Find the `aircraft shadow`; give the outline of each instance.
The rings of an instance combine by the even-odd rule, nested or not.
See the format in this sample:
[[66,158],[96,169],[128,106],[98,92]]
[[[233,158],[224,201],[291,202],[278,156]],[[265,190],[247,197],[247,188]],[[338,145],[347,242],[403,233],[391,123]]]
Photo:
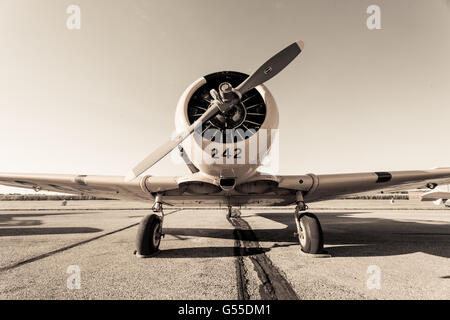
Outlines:
[[88,212],[80,211],[82,212],[74,211],[62,211],[64,212],[52,213],[28,213],[24,214],[8,213],[0,213],[0,237],[5,236],[17,236],[38,235],[61,234],[68,234],[91,233],[104,231],[102,229],[83,227],[52,227],[44,228],[40,227],[26,228],[19,228],[21,227],[38,226],[42,225],[42,220],[34,219],[25,219],[30,218],[50,216],[72,215],[75,214],[92,214],[92,211]]
[[[290,231],[286,229],[277,229],[239,230],[243,241],[251,241],[255,240],[255,235],[257,241],[264,242],[288,242],[297,243],[297,238],[293,236],[295,229],[295,224],[293,229]],[[201,228],[164,228],[164,233],[170,235],[174,236],[182,240],[184,236],[189,237],[201,237],[234,240],[233,229]]]
[[188,248],[184,248],[164,249],[158,252],[154,257],[163,258],[187,258],[185,257],[194,258],[216,258],[225,257],[244,256],[248,256],[260,254],[271,250],[267,248],[246,248],[246,250],[240,250],[235,247],[190,247]]
[[[400,221],[391,219],[358,217],[362,212],[328,212],[324,213],[316,213],[320,220],[324,232],[325,248],[334,257],[362,257],[398,255],[421,252],[437,256],[450,258],[450,224],[446,223],[429,221]],[[271,229],[258,229],[250,231],[241,231],[244,240],[251,241],[254,234],[263,247],[265,242],[276,242],[275,246],[283,246],[298,245],[298,241],[294,234],[296,227],[292,214],[284,212],[262,212],[243,215],[243,217],[254,215],[262,217],[285,225],[285,228]],[[186,228],[164,228],[165,233],[180,237],[184,236],[217,238],[226,239],[234,239],[232,229]],[[189,248],[190,253],[195,254],[196,248]]]
[[[325,213],[316,213],[320,220],[324,232],[325,246],[333,257],[359,257],[382,256],[399,255],[420,252],[442,257],[450,258],[450,224],[446,223],[429,221],[403,221],[379,218],[358,217],[362,212],[327,212]],[[283,213],[259,213],[256,215],[287,225],[287,230],[295,231],[295,223],[292,217]]]
[[103,231],[102,229],[93,228],[87,227],[65,227],[37,228],[34,227],[30,228],[0,228],[0,237],[7,236],[20,236],[41,235],[64,234],[76,234],[91,233],[95,233]]

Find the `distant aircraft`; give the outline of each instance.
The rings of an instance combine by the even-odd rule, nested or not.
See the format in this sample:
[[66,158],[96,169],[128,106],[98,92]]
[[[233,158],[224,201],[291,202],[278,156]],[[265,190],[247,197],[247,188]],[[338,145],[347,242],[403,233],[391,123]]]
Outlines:
[[[262,173],[258,170],[269,154],[273,139],[273,129],[278,129],[278,109],[270,92],[263,84],[281,71],[303,51],[303,42],[299,41],[290,45],[268,60],[250,76],[237,72],[226,71],[210,74],[197,80],[188,87],[179,100],[175,120],[179,134],[159,147],[136,166],[127,177],[117,176],[0,173],[0,183],[9,186],[46,190],[74,194],[81,194],[118,199],[145,201],[152,203],[153,213],[144,217],[140,224],[136,239],[137,255],[142,256],[150,255],[158,250],[161,240],[164,215],[162,206],[227,206],[229,218],[233,214],[232,206],[282,206],[295,205],[294,215],[302,251],[313,254],[321,253],[323,246],[323,233],[318,218],[312,213],[307,211],[306,203],[336,198],[346,195],[381,189],[385,191],[450,184],[450,168],[443,168],[419,171],[372,172],[364,173],[336,174],[271,175]],[[177,147],[191,172],[185,176],[140,176],[148,169]],[[309,151],[301,147],[302,128],[300,120],[298,131],[291,133],[299,136],[298,145],[292,146],[295,150],[292,156],[298,157],[300,162],[302,154]],[[299,99],[291,103],[301,103]],[[299,120],[302,113],[299,108]]]
[[435,205],[439,205],[444,204],[445,207],[450,207],[450,186],[443,186],[441,187],[437,187],[434,189],[430,191],[424,191],[422,195],[421,193],[420,199],[421,197],[421,201],[433,201]]

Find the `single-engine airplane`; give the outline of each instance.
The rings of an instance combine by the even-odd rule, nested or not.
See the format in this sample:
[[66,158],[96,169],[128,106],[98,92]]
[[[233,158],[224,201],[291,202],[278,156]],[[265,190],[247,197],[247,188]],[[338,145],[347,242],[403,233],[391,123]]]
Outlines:
[[[118,199],[145,201],[152,205],[153,212],[142,219],[136,236],[136,248],[138,256],[147,256],[159,250],[163,229],[163,206],[215,206],[228,208],[228,216],[233,216],[232,206],[281,206],[296,205],[294,214],[301,250],[307,253],[316,254],[323,251],[323,232],[318,218],[307,210],[307,203],[375,190],[390,190],[427,187],[450,183],[450,167],[419,171],[372,172],[367,173],[280,175],[262,173],[259,169],[269,152],[273,140],[272,132],[278,128],[278,109],[274,99],[264,83],[279,73],[301,53],[304,47],[303,42],[296,41],[269,59],[250,76],[239,72],[223,71],[204,76],[192,83],[181,96],[177,106],[175,119],[178,135],[162,145],[134,167],[128,176],[63,175],[59,174],[18,174],[6,173],[0,174],[0,184],[11,186],[76,194],[81,194]],[[161,176],[141,175],[177,147],[191,172],[185,176]]]
[[434,189],[430,191],[428,190],[422,193],[420,197],[421,202],[422,201],[433,201],[434,205],[439,205],[443,204],[445,207],[449,207],[450,209],[450,186],[446,186],[446,189],[443,185],[442,187],[437,187]]

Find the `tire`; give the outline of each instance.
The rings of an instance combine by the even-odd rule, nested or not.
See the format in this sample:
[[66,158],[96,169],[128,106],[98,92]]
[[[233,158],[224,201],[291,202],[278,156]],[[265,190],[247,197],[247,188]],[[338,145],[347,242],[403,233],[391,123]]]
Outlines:
[[313,214],[307,212],[300,215],[299,218],[299,222],[302,232],[298,235],[301,248],[303,252],[311,254],[317,254],[323,252],[323,234],[321,226],[319,221],[317,217]]
[[162,231],[161,220],[159,216],[155,214],[151,214],[144,217],[140,223],[139,226],[136,237],[136,248],[137,254],[143,256],[147,256],[152,254],[158,251],[161,240],[161,235]]

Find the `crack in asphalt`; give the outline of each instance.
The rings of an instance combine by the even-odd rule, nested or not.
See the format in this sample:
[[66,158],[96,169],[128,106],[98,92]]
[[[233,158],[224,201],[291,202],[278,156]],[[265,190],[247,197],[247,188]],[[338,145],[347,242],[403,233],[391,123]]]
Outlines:
[[238,230],[234,228],[233,235],[234,233],[235,242],[234,249],[236,258],[235,261],[236,275],[237,279],[238,299],[241,300],[248,300],[250,299],[247,287],[248,282],[247,275],[247,271],[245,267],[244,260],[244,256],[243,258],[244,253],[242,248],[240,244],[240,236]]
[[[226,218],[234,227],[236,262],[235,261],[237,278],[238,294],[238,299],[243,300],[249,300],[249,295],[247,287],[248,284],[247,271],[244,264],[244,257],[249,258],[253,265],[261,282],[259,290],[262,299],[269,300],[298,300],[299,298],[289,282],[285,278],[278,269],[260,247],[259,242],[250,226],[246,221],[239,217]],[[256,254],[255,251],[262,251]],[[243,232],[245,230],[245,237]]]

